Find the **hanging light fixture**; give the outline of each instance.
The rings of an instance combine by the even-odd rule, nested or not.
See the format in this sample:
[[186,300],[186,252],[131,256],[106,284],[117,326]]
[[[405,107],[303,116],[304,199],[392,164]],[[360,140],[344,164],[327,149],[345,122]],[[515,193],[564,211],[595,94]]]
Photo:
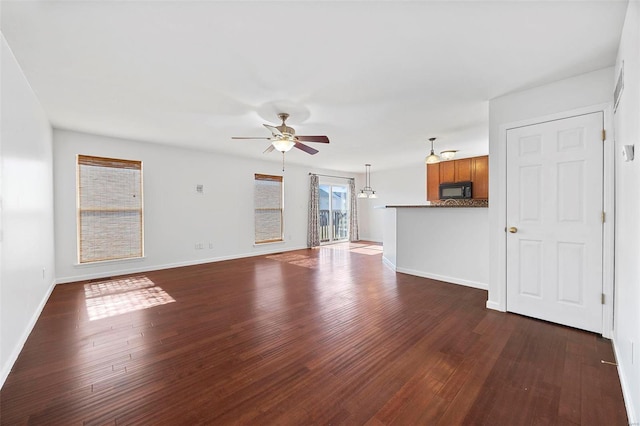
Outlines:
[[272,140],[272,144],[274,148],[278,151],[283,152],[287,152],[292,149],[295,145],[295,141],[290,138],[284,137]]
[[441,151],[440,154],[441,159],[444,161],[452,160],[454,158],[457,151],[458,150],[444,150],[446,151]]
[[434,142],[436,138],[430,138],[429,140],[431,143],[431,150],[430,155],[427,156],[425,160],[426,164],[434,164],[440,162],[440,157],[436,154],[434,152]]
[[360,191],[357,196],[359,198],[377,198],[376,192],[371,188],[370,183],[370,170],[371,164],[365,164],[365,186]]

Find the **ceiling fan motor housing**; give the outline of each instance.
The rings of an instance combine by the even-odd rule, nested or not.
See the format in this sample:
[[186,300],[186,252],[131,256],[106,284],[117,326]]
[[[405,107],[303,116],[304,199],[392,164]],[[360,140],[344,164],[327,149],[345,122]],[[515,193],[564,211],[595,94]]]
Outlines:
[[287,135],[294,136],[295,134],[295,130],[291,127],[287,126],[283,124],[284,125],[276,126],[276,127],[283,135]]

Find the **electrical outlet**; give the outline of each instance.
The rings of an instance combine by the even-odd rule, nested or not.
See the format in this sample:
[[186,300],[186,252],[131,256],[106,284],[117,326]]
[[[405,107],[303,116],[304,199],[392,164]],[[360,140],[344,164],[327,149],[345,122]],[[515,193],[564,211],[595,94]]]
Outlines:
[[195,245],[195,249],[198,250],[204,249],[204,243],[196,243]]

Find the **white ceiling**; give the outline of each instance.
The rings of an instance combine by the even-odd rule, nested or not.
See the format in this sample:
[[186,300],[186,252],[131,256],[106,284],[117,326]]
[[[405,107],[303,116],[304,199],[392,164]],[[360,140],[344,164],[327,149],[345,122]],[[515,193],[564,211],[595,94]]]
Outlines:
[[276,114],[284,109],[292,115],[287,123],[302,135],[327,134],[331,144],[309,144],[321,150],[315,157],[295,149],[287,154],[287,162],[335,170],[362,172],[366,163],[379,170],[421,163],[428,152],[428,137],[436,137],[436,151],[459,148],[462,157],[488,153],[488,100],[511,92],[614,65],[627,1],[478,1],[452,1],[232,1],[1,1],[1,30],[55,127],[281,161],[277,152],[262,155],[268,141],[231,141],[231,136],[270,136],[261,123],[279,123]]

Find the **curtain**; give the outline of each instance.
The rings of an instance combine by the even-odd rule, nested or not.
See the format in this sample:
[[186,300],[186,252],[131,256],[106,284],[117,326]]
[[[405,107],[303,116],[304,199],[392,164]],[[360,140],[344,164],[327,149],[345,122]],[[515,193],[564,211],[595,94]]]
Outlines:
[[308,226],[307,243],[309,248],[320,246],[319,229],[319,179],[317,175],[310,174],[310,191],[308,217]]
[[357,195],[355,185],[355,179],[350,179],[350,213],[349,217],[350,223],[350,241],[352,242],[359,241],[358,221],[357,206]]

